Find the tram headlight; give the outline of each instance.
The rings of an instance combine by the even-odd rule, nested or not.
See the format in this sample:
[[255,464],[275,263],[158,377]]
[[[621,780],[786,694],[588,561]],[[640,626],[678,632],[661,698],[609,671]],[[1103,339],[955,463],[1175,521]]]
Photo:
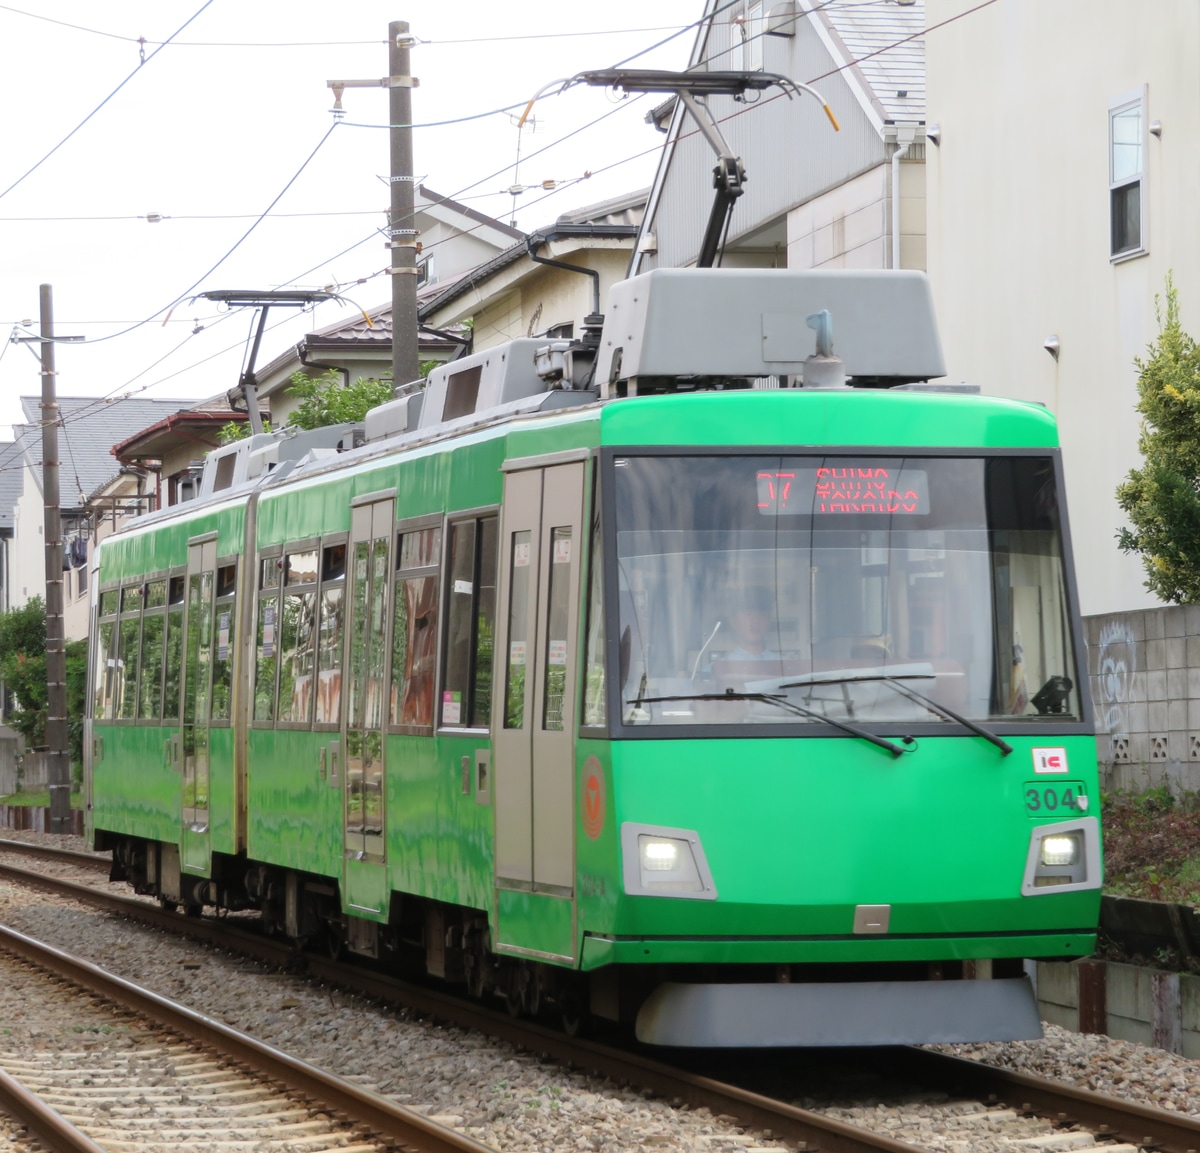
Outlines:
[[[642,870],[654,871],[671,871],[675,869],[681,854],[681,842],[676,840],[655,838],[643,836],[639,838]],[[682,843],[682,852],[687,852],[687,845]]]
[[1041,841],[1040,860],[1044,866],[1062,866],[1073,865],[1079,860],[1081,835],[1077,834],[1044,836]]
[[1099,889],[1101,882],[1099,822],[1094,816],[1039,826],[1031,830],[1022,893],[1029,896],[1077,890]]
[[691,830],[624,823],[621,828],[624,887],[628,895],[651,895],[715,900],[716,892],[698,834]]

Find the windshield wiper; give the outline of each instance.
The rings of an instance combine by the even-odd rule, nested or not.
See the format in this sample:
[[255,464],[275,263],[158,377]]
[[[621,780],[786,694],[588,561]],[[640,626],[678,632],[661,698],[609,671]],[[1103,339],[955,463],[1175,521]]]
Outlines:
[[[822,684],[842,684],[854,682],[871,682],[884,684],[937,715],[960,724],[998,747],[1004,756],[1011,754],[1014,748],[999,735],[966,718],[939,702],[912,688],[895,677],[884,674],[863,674],[789,682],[778,686],[783,689]],[[936,679],[936,675],[931,673],[904,674],[905,679]]]
[[[722,693],[675,695],[652,697],[641,697],[625,701],[627,705],[679,702],[710,701],[749,701],[771,704],[791,713],[826,723],[834,727],[887,750],[897,757],[911,750],[885,738],[876,735],[858,726],[797,704],[787,699],[785,695],[745,692],[728,689]],[[912,737],[903,737],[903,741],[908,745],[916,744]]]

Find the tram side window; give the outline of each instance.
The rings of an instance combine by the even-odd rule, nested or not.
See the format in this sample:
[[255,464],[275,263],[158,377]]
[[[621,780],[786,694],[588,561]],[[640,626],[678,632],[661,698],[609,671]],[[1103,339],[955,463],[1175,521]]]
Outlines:
[[429,729],[433,723],[434,686],[439,589],[438,570],[441,536],[440,528],[430,527],[401,532],[399,536],[393,610],[393,645],[389,702],[389,721],[391,725]]
[[142,621],[140,676],[137,712],[138,720],[157,721],[162,715],[163,681],[163,661],[165,649],[167,580],[148,581]]
[[123,588],[121,596],[120,638],[118,647],[117,684],[114,691],[116,719],[132,720],[136,714],[138,669],[141,640],[141,619],[142,589],[140,585]]
[[511,545],[509,590],[507,671],[505,680],[504,713],[503,725],[505,729],[519,729],[524,727],[526,678],[531,627],[528,610],[529,584],[532,572],[532,535],[530,529],[513,533]]
[[341,543],[324,547],[322,558],[321,585],[318,610],[319,620],[317,643],[317,684],[314,721],[317,725],[336,724],[340,721],[340,705],[343,652],[343,634],[346,563],[346,544]]
[[275,715],[275,695],[278,660],[278,619],[281,558],[272,556],[261,558],[259,568],[259,587],[257,613],[256,659],[253,720],[272,722]]
[[94,681],[93,717],[98,720],[114,718],[114,697],[117,681],[117,641],[118,635],[116,619],[119,605],[119,589],[101,593],[95,654]]
[[232,672],[236,615],[235,608],[236,564],[231,563],[218,566],[216,577],[216,597],[212,700],[212,721],[228,721],[231,716]]
[[319,552],[316,548],[287,553],[284,565],[284,585],[282,607],[282,627],[279,648],[279,699],[278,720],[282,722],[308,724],[312,715],[315,659],[315,620],[319,566]]
[[488,727],[491,712],[498,534],[496,516],[490,516],[456,523],[450,526],[446,653],[440,720],[443,726]]
[[181,679],[183,659],[183,639],[185,584],[184,575],[170,577],[168,584],[167,632],[165,648],[165,659],[163,713],[164,720],[178,720],[180,715]]
[[587,628],[585,648],[585,675],[582,725],[587,726],[602,726],[606,723],[605,620],[603,597],[603,565],[599,516],[592,524],[590,555],[591,569],[587,600]]

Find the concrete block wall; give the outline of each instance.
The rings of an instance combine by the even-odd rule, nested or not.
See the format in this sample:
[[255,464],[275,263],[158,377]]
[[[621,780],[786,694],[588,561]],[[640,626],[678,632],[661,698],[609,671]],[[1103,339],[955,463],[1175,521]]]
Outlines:
[[[1126,964],[1087,962],[1037,962],[1035,984],[1040,1016],[1045,1021],[1078,1032],[1082,1023],[1093,1022],[1092,1031],[1100,1030],[1113,1037],[1158,1047],[1193,1059],[1200,1059],[1200,976],[1165,972]],[[1081,995],[1081,973],[1085,965],[1101,965],[1102,979],[1087,986],[1093,999],[1099,997],[1099,1004],[1083,1004],[1089,994]]]
[[1089,617],[1084,620],[1090,687],[1095,708],[1102,784],[1107,788],[1139,792],[1165,785],[1175,793],[1200,791],[1200,605],[1166,607]]
[[10,739],[0,738],[0,796],[7,796],[18,791],[18,785],[26,791],[47,787],[48,782],[48,770],[47,759],[44,754],[25,751],[18,737],[14,734]]

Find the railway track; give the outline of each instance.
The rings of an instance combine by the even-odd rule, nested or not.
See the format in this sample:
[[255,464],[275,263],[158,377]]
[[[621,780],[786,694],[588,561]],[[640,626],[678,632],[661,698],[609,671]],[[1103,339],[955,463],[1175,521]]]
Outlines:
[[[0,925],[0,951],[8,956],[2,979],[14,982],[15,960],[26,966],[21,993],[60,1013],[65,998],[77,1031],[90,1043],[40,1046],[33,1052],[9,1053],[0,1045],[0,1105],[34,1131],[44,1146],[59,1153],[159,1150],[175,1145],[270,1153],[277,1151],[338,1149],[348,1153],[383,1153],[402,1147],[429,1153],[484,1153],[487,1146],[209,1018],[104,971],[83,960]],[[35,990],[29,978],[35,973],[44,986],[48,974],[59,982],[58,990]]]
[[[870,1132],[859,1124],[788,1104],[783,1091],[768,1094],[732,1084],[654,1057],[573,1038],[531,1022],[514,1020],[482,1005],[361,968],[306,954],[302,961],[311,977],[468,1029],[481,1031],[555,1060],[645,1090],[673,1103],[705,1108],[798,1146],[838,1153],[878,1150],[900,1153],[914,1147],[887,1135]],[[947,1126],[972,1146],[972,1135],[983,1131],[1011,1134],[998,1140],[1077,1150],[1103,1145],[1107,1153],[1127,1153],[1136,1148],[1185,1153],[1200,1151],[1200,1121],[1184,1115],[925,1050],[906,1049],[854,1053],[856,1065],[870,1064],[881,1077],[933,1089],[947,1100]],[[0,877],[50,890],[124,916],[242,952],[274,966],[295,965],[298,959],[291,948],[209,917],[186,918],[150,904],[0,864]],[[776,1052],[764,1060],[757,1054],[742,1065],[743,1072],[772,1065],[777,1073],[801,1062]]]

